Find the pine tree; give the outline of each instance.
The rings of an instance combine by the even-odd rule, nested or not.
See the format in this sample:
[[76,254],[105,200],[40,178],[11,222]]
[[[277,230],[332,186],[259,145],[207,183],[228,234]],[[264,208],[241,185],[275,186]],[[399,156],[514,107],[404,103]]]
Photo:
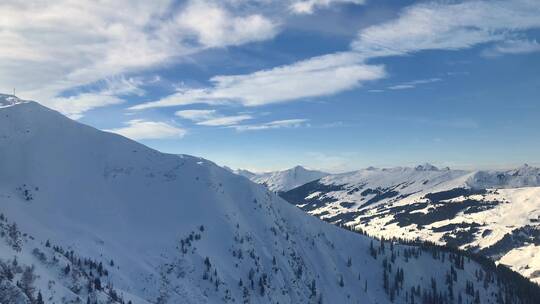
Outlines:
[[24,271],[23,271],[20,283],[20,287],[26,295],[31,301],[34,297],[34,293],[35,289],[34,283],[36,279],[36,277],[34,273],[34,266],[30,266],[32,267],[25,267]]
[[262,296],[264,296],[265,292],[265,286],[262,276],[259,280],[259,284],[260,294]]
[[36,300],[36,304],[44,304],[44,301],[41,293],[39,290],[38,295]]
[[94,285],[96,290],[100,291],[101,289],[101,281],[99,277],[98,277],[94,279]]
[[480,291],[476,290],[474,301],[475,304],[479,304],[481,303],[480,298],[479,292]]

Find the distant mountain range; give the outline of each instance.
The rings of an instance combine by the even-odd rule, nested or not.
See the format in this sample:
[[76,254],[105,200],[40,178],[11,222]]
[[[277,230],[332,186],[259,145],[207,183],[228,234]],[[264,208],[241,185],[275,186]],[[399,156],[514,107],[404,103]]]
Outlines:
[[486,256],[496,261],[509,266],[540,284],[540,169],[526,165],[512,170],[472,171],[441,169],[429,164],[411,168],[401,167],[384,169],[372,168],[346,173],[326,176],[281,194],[283,198],[310,214],[332,223],[360,229],[374,236],[388,238],[419,239],[456,247]]
[[286,170],[261,173],[256,173],[241,169],[232,171],[238,174],[244,176],[257,183],[265,185],[268,189],[274,192],[284,192],[328,175],[330,173],[314,170],[310,170],[301,166],[297,166]]

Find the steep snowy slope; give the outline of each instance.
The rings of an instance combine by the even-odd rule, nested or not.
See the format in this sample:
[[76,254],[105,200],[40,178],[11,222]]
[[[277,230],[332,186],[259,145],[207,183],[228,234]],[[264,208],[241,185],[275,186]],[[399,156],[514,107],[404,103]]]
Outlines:
[[346,174],[329,176],[317,181],[307,184],[283,194],[284,198],[308,212],[330,222],[348,225],[363,230],[372,235],[389,238],[420,239],[457,247],[484,255],[509,266],[540,284],[540,186],[540,170],[529,166],[507,171],[489,171],[469,172],[444,169],[440,170],[430,165],[413,168],[368,169]]
[[328,173],[315,170],[310,170],[301,166],[297,166],[290,169],[279,171],[260,173],[255,173],[245,170],[240,169],[233,172],[246,177],[259,184],[262,184],[268,187],[272,192],[280,192],[287,191],[307,183],[321,178],[328,175]]
[[456,253],[444,253],[435,249],[379,243],[359,234],[346,231],[307,216],[263,187],[200,158],[163,154],[117,135],[104,132],[79,124],[33,102],[8,102],[0,111],[0,276],[0,303],[349,303],[401,303],[426,298],[438,303],[451,298],[494,304],[497,298],[506,295],[516,303],[533,303],[531,289],[521,290],[524,285],[488,265],[479,264]]

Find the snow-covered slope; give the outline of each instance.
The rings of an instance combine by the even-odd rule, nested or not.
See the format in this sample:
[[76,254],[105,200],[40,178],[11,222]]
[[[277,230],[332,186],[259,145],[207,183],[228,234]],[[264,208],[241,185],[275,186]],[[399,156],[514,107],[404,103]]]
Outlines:
[[332,223],[343,224],[363,230],[372,235],[389,238],[420,239],[457,247],[484,255],[509,266],[540,284],[540,172],[538,168],[527,166],[507,171],[485,171],[471,172],[446,169],[440,170],[428,164],[414,168],[368,169],[350,173],[329,176],[282,194],[284,198],[308,212]]
[[[418,303],[422,297],[441,298],[459,297],[468,302],[494,303],[498,294],[518,290],[515,282],[488,265],[482,265],[453,253],[443,253],[438,250],[375,242],[370,238],[329,225],[305,214],[263,187],[201,158],[164,154],[117,135],[103,132],[75,122],[34,102],[24,102],[0,109],[0,303],[248,303],[391,303],[404,303],[413,296]],[[532,294],[520,292],[509,296],[516,300]]]
[[307,183],[321,178],[328,175],[328,173],[315,170],[310,170],[301,166],[297,166],[286,170],[261,173],[255,173],[245,170],[240,169],[233,172],[246,177],[259,184],[262,184],[268,187],[272,192],[280,192],[287,191]]

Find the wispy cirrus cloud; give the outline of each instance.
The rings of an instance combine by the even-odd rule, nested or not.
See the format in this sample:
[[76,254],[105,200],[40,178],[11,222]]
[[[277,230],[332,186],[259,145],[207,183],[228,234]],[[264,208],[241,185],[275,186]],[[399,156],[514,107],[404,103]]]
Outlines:
[[308,119],[289,119],[285,120],[277,120],[269,122],[257,124],[243,125],[235,125],[230,127],[238,131],[249,131],[266,130],[270,129],[291,128],[296,128],[305,126],[309,126],[307,125]]
[[222,2],[210,0],[204,1],[187,1],[182,5],[176,5],[172,0],[136,1],[121,0],[104,4],[93,1],[73,1],[63,0],[47,3],[38,0],[12,1],[0,2],[0,39],[5,42],[0,45],[0,91],[10,91],[14,86],[24,98],[37,100],[76,118],[81,116],[84,112],[97,107],[121,103],[123,98],[117,95],[97,91],[74,92],[74,88],[88,85],[110,77],[132,73],[173,62],[205,49],[224,47],[272,38],[279,30],[277,23],[260,13],[233,12]]
[[104,79],[96,86],[99,88],[88,91],[83,91],[76,94],[65,97],[54,97],[48,100],[47,104],[60,112],[73,119],[78,119],[82,117],[84,113],[92,109],[100,107],[121,104],[126,101],[122,97],[134,96],[143,96],[146,92],[142,87],[146,81],[153,81],[156,79],[148,80],[141,78],[128,78],[121,76]]
[[197,89],[182,89],[178,92],[163,99],[134,106],[132,110],[199,103],[213,104],[232,103],[239,103],[245,106],[254,106],[291,101],[305,98],[329,95],[362,86],[364,82],[380,79],[386,76],[384,68],[379,65],[367,65],[362,63],[362,59],[355,53],[345,52],[311,58],[288,65],[243,75],[216,76],[211,79],[212,87]]
[[396,19],[361,30],[357,38],[352,44],[353,49],[371,58],[389,56],[404,55],[426,50],[455,50],[469,48],[477,44],[510,39],[516,32],[540,27],[540,4],[533,0],[513,0],[511,1],[471,1],[458,3],[430,2],[413,5],[405,9]]
[[423,79],[406,82],[394,85],[387,87],[387,89],[391,90],[395,90],[412,89],[420,85],[432,83],[442,81],[442,79],[440,78],[431,78],[427,79]]
[[329,7],[333,5],[339,4],[343,4],[348,3],[360,5],[365,3],[365,0],[296,0],[291,3],[289,7],[294,13],[301,14],[312,14],[316,9]]
[[176,116],[196,122],[197,125],[206,126],[228,126],[235,125],[243,121],[252,119],[254,117],[246,114],[236,115],[232,115],[228,116],[220,114],[215,110],[183,110],[175,112]]
[[131,120],[126,123],[127,126],[121,128],[113,129],[106,130],[106,131],[119,134],[134,140],[154,139],[175,138],[180,138],[184,137],[188,132],[184,129],[166,122],[144,120],[140,119]]
[[217,110],[182,110],[180,111],[174,112],[176,116],[193,121],[199,122],[202,121],[211,119],[216,118],[217,114]]
[[529,53],[540,52],[540,44],[535,40],[508,40],[500,43],[492,47],[486,49],[481,53],[485,57],[498,57],[507,54],[525,54]]
[[198,125],[209,126],[227,126],[236,125],[241,122],[247,120],[254,118],[250,115],[235,115],[233,116],[227,116],[219,117],[203,121],[197,123]]

